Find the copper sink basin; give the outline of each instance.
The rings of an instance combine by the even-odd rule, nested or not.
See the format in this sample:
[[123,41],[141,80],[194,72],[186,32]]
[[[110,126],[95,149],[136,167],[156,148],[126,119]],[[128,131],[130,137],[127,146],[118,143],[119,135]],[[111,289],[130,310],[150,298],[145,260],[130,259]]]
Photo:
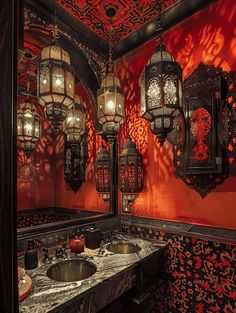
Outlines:
[[130,254],[139,252],[141,249],[141,248],[134,244],[130,243],[122,242],[117,243],[109,244],[106,249],[111,252],[115,254]]
[[47,276],[53,280],[61,282],[70,282],[83,280],[90,277],[95,273],[97,269],[95,265],[87,260],[73,259],[72,260],[68,260],[57,263],[50,267],[47,272]]

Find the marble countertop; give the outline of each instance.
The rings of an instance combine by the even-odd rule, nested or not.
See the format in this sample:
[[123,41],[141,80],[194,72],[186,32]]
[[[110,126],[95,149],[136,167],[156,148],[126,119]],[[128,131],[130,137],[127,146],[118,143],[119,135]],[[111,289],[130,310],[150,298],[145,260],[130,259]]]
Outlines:
[[[106,249],[107,245],[105,245],[99,252],[99,257],[97,251],[87,250],[83,253],[81,255],[85,256],[90,254],[91,258],[89,261],[95,264],[97,268],[95,274],[88,278],[81,281],[69,282],[58,282],[51,279],[46,275],[47,271],[52,265],[63,261],[63,258],[49,263],[40,262],[38,267],[33,270],[27,271],[33,282],[33,287],[30,296],[22,302],[20,303],[19,308],[20,313],[43,313],[60,311],[60,306],[75,299],[78,299],[85,294],[89,292],[112,277],[125,270],[136,265],[139,262],[154,253],[163,248],[166,245],[162,243],[155,243],[128,235],[118,234],[113,242],[114,243],[122,241],[129,242],[138,246],[142,249],[136,253],[128,254],[113,254]],[[78,256],[70,254],[70,258],[78,258]]]

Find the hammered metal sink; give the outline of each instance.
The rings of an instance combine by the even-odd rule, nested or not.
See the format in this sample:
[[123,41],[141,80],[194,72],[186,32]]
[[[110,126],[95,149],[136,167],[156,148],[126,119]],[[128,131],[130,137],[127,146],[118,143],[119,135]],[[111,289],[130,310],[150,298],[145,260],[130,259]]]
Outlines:
[[53,280],[61,282],[70,282],[83,280],[90,277],[95,273],[97,269],[95,265],[89,261],[76,259],[71,259],[73,260],[68,260],[60,262],[50,267],[47,272],[47,276]]
[[121,242],[123,243],[118,243],[110,244],[107,246],[107,250],[115,254],[130,254],[139,252],[142,249],[136,245],[135,245],[131,243],[125,243]]

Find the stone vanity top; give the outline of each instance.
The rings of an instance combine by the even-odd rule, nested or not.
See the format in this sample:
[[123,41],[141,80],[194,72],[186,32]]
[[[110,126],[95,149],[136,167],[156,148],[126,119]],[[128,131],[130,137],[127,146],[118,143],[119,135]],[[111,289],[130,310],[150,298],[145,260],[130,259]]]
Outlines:
[[[19,309],[20,313],[35,313],[60,312],[61,306],[68,302],[73,302],[92,290],[119,273],[135,266],[139,262],[149,256],[161,249],[166,245],[162,243],[155,243],[142,239],[133,237],[129,235],[120,234],[111,242],[114,243],[124,241],[129,242],[140,247],[142,249],[136,253],[128,254],[113,254],[106,249],[107,245],[105,245],[99,252],[99,257],[97,249],[95,254],[94,251],[90,250],[93,256],[89,261],[95,264],[97,268],[95,274],[88,278],[81,281],[69,282],[58,282],[51,279],[46,274],[49,267],[56,263],[64,261],[61,259],[48,263],[40,262],[38,267],[33,270],[27,271],[33,282],[33,287],[29,297],[19,304]],[[80,255],[89,255],[89,251],[87,250]],[[71,254],[70,258],[76,258],[79,256]]]

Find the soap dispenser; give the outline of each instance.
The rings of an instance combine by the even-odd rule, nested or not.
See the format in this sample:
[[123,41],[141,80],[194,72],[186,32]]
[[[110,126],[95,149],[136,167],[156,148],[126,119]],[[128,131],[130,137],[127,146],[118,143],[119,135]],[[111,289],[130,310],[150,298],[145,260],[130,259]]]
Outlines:
[[25,268],[28,269],[33,269],[37,267],[38,263],[38,253],[36,248],[35,250],[35,246],[34,241],[35,240],[32,239],[28,240],[28,246],[26,251],[25,252]]
[[94,226],[90,226],[87,230],[86,228],[86,247],[90,249],[96,249],[100,247],[101,239],[101,234],[99,229]]

